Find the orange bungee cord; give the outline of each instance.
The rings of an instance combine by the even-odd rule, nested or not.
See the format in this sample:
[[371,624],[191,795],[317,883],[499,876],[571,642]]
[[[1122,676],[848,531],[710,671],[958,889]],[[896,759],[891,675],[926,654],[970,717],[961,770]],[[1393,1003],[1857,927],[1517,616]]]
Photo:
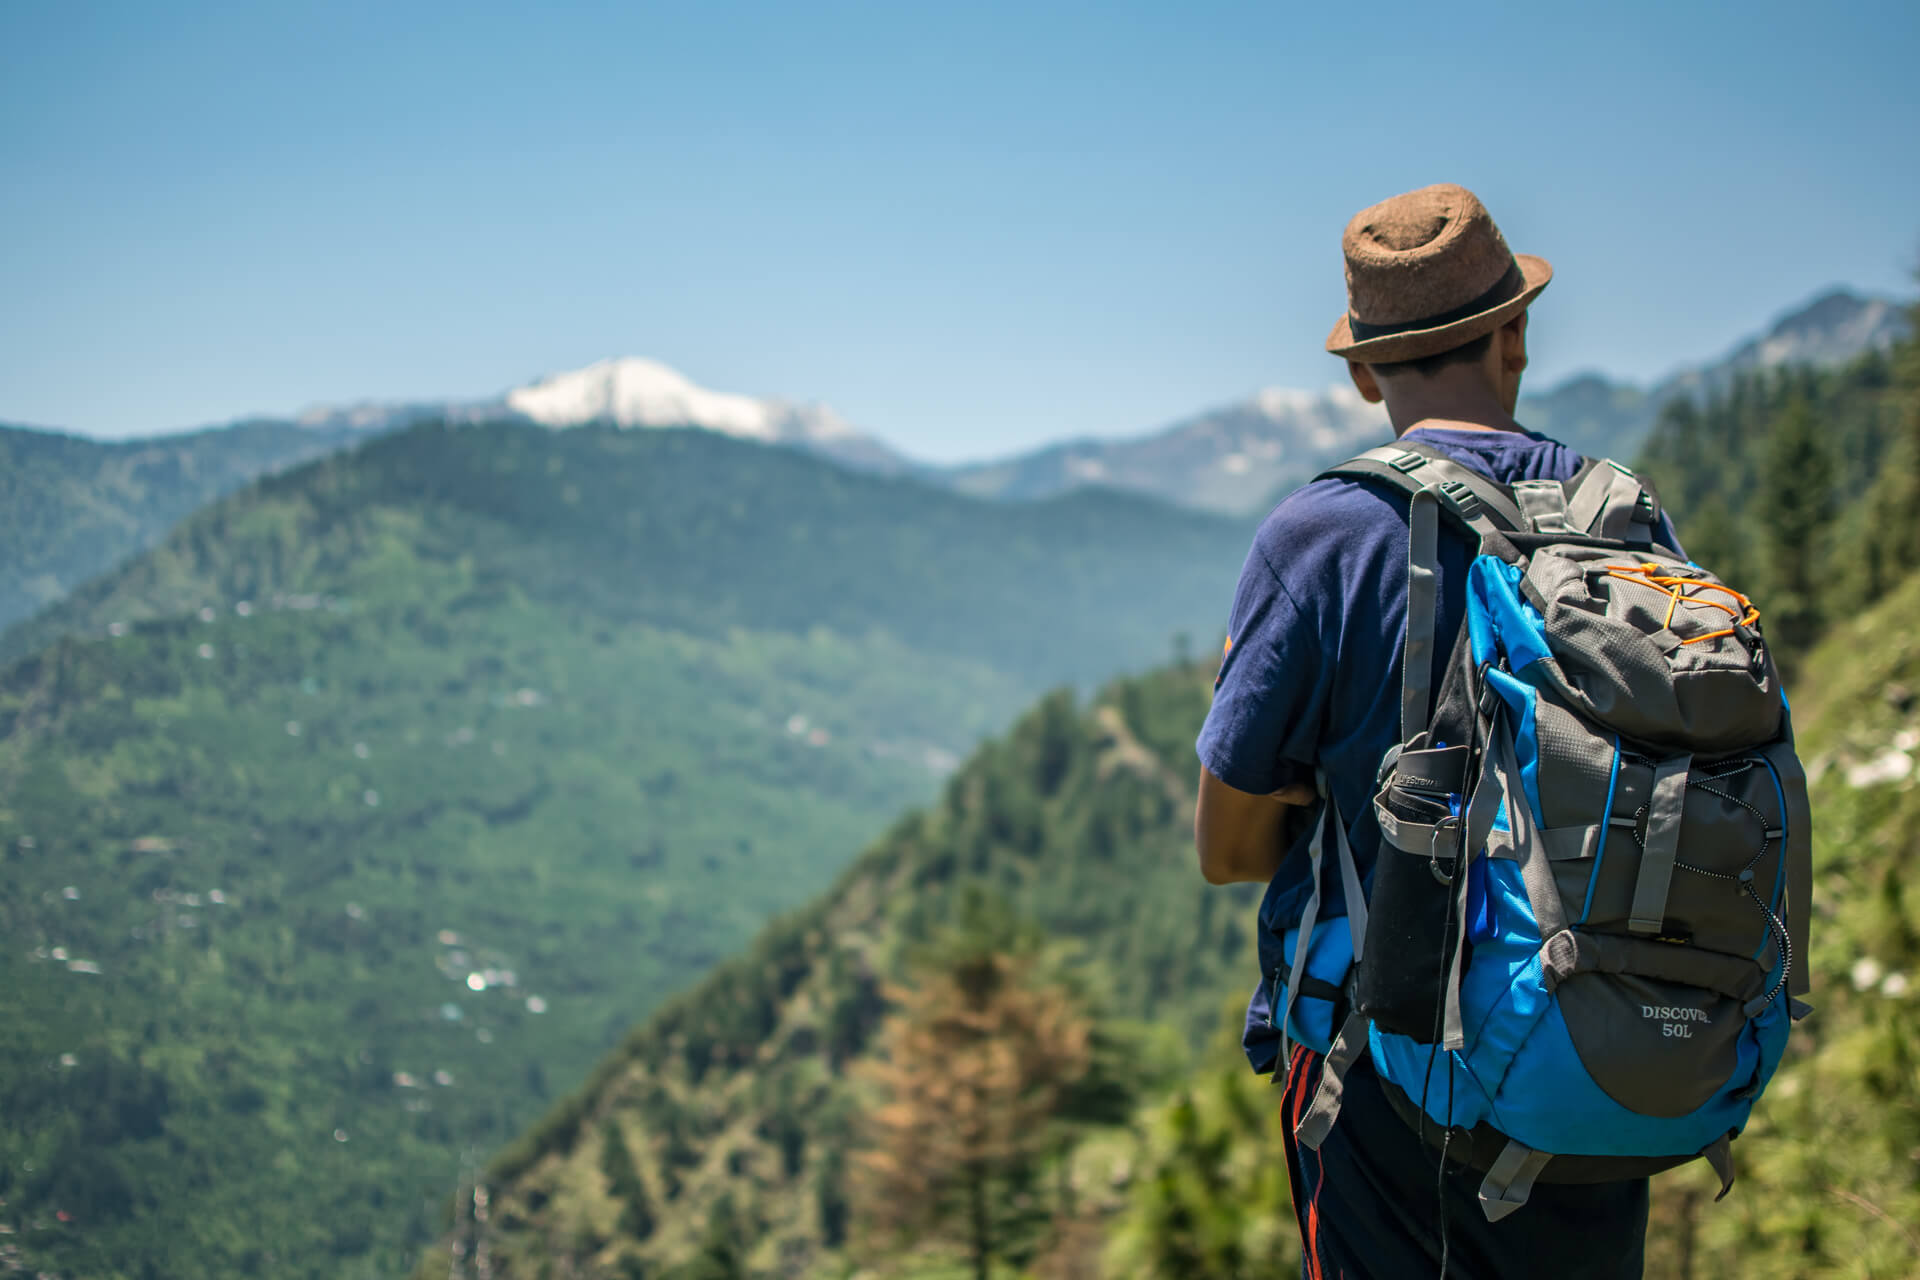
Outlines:
[[[1661,565],[1649,562],[1633,566],[1609,566],[1607,576],[1647,586],[1670,598],[1662,626],[1669,626],[1677,606],[1682,600],[1720,610],[1736,620],[1732,626],[1683,640],[1681,644],[1686,645],[1733,635],[1738,628],[1753,625],[1760,618],[1760,612],[1745,595],[1726,585],[1662,572]],[[1737,606],[1689,592],[1691,588],[1722,592],[1733,598]]]

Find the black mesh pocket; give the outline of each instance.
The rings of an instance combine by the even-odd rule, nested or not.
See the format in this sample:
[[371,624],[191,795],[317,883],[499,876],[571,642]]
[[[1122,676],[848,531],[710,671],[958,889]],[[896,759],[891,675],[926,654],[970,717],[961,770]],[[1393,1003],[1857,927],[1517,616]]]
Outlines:
[[[1406,852],[1384,842],[1374,867],[1364,951],[1355,974],[1353,1004],[1384,1031],[1427,1043],[1433,1038],[1447,957],[1458,931],[1458,921],[1448,922],[1455,886],[1436,879],[1428,856]],[[1396,816],[1429,825],[1446,817],[1449,810],[1433,802],[1390,791],[1389,801]]]

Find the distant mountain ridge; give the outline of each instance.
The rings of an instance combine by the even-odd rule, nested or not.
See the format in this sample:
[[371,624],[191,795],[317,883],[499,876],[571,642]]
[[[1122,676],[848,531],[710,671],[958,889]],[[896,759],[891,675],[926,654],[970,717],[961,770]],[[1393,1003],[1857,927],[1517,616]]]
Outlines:
[[[1364,404],[1350,386],[1336,385],[1318,393],[1272,388],[1145,435],[1055,444],[999,461],[948,468],[943,477],[960,490],[984,497],[1035,499],[1087,484],[1104,484],[1153,494],[1169,501],[1230,514],[1255,514],[1316,472],[1389,436],[1384,410]],[[1664,405],[1682,395],[1707,396],[1726,390],[1739,373],[1798,364],[1837,365],[1870,350],[1884,350],[1909,331],[1905,310],[1896,302],[1835,288],[1786,313],[1760,335],[1742,342],[1717,360],[1685,368],[1646,388],[1595,373],[1576,374],[1543,393],[1521,397],[1519,420],[1583,452],[1632,459]]]
[[65,597],[75,587],[150,546],[192,512],[258,477],[339,450],[357,438],[352,429],[332,424],[306,429],[290,424],[262,422],[154,438],[110,442],[0,423],[0,512],[5,512],[0,548],[0,630]]
[[1332,386],[1318,393],[1270,387],[1245,401],[1205,412],[1150,435],[1126,440],[1083,440],[1054,445],[1004,461],[951,468],[942,477],[955,488],[975,496],[1008,499],[1039,499],[1082,485],[1102,485],[1149,493],[1188,506],[1234,514],[1253,511],[1278,489],[1302,482],[1322,466],[1355,452],[1389,433],[1384,409],[1365,403],[1351,387]]
[[301,426],[374,432],[390,430],[431,419],[457,423],[525,421],[555,429],[601,422],[625,428],[698,427],[739,438],[801,448],[857,468],[888,474],[909,470],[911,463],[880,440],[857,430],[832,408],[820,402],[799,402],[707,389],[659,360],[632,356],[602,359],[579,369],[545,375],[486,399],[388,403],[370,402],[309,408],[294,420]]
[[[633,429],[691,425],[732,437],[815,453],[845,467],[885,475],[907,474],[976,497],[1028,501],[1088,486],[1144,493],[1187,507],[1236,516],[1258,514],[1287,489],[1387,434],[1385,415],[1345,385],[1314,392],[1274,387],[1140,436],[1057,442],[1003,460],[947,466],[917,463],[821,404],[709,390],[656,360],[628,356],[542,377],[487,398],[348,403],[317,406],[287,418],[257,417],[186,433],[110,442],[0,425],[0,509],[15,513],[16,525],[0,534],[0,630],[155,542],[186,514],[257,477],[390,431],[431,420],[461,425],[513,420],[560,429],[602,422]],[[1521,401],[1522,421],[1585,452],[1632,459],[1663,408],[1678,397],[1723,391],[1739,373],[1800,363],[1833,365],[1890,344],[1908,328],[1904,309],[1892,301],[1833,289],[1798,307],[1715,361],[1686,368],[1647,388],[1586,372]]]
[[856,470],[891,476],[916,469],[884,443],[856,430],[828,406],[710,391],[658,361],[624,357],[550,375],[484,400],[365,402],[311,407],[290,418],[257,417],[184,432],[110,441],[0,422],[0,509],[12,518],[0,526],[0,632],[59,600],[78,586],[153,545],[189,514],[256,479],[394,431],[436,420],[461,426],[515,421],[560,429],[599,423],[628,428],[698,427],[735,438],[799,449]]
[[1525,423],[1586,453],[1625,458],[1637,457],[1652,427],[1668,404],[1683,397],[1706,399],[1726,393],[1740,375],[1800,365],[1831,367],[1844,365],[1869,351],[1884,352],[1910,332],[1907,309],[1898,302],[1835,288],[1784,314],[1761,335],[1745,340],[1717,360],[1680,369],[1647,388],[1612,380],[1599,373],[1576,374],[1540,397],[1522,397],[1520,416]]

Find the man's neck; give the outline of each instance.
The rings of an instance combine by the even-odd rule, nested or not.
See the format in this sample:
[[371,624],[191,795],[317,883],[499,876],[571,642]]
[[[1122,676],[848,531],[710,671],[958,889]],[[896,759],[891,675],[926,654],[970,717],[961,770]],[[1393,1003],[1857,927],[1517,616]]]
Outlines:
[[1481,388],[1452,388],[1441,386],[1408,386],[1404,394],[1391,394],[1387,399],[1388,413],[1396,438],[1417,427],[1431,427],[1459,430],[1520,432],[1524,430],[1490,390]]

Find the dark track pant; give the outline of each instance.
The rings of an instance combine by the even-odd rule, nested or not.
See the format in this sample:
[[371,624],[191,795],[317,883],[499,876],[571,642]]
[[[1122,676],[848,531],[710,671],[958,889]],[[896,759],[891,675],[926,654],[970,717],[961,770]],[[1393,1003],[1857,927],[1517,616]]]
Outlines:
[[1443,1179],[1438,1155],[1393,1112],[1368,1059],[1363,1056],[1348,1074],[1342,1113],[1319,1152],[1303,1149],[1291,1135],[1318,1084],[1322,1058],[1303,1048],[1295,1048],[1282,1097],[1293,1199],[1303,1246],[1302,1280],[1422,1280],[1440,1275],[1440,1214],[1446,1212],[1449,1280],[1638,1280],[1642,1276],[1649,1187],[1646,1180],[1586,1185],[1535,1184],[1527,1204],[1497,1224],[1486,1221],[1476,1198],[1483,1174],[1450,1161]]

